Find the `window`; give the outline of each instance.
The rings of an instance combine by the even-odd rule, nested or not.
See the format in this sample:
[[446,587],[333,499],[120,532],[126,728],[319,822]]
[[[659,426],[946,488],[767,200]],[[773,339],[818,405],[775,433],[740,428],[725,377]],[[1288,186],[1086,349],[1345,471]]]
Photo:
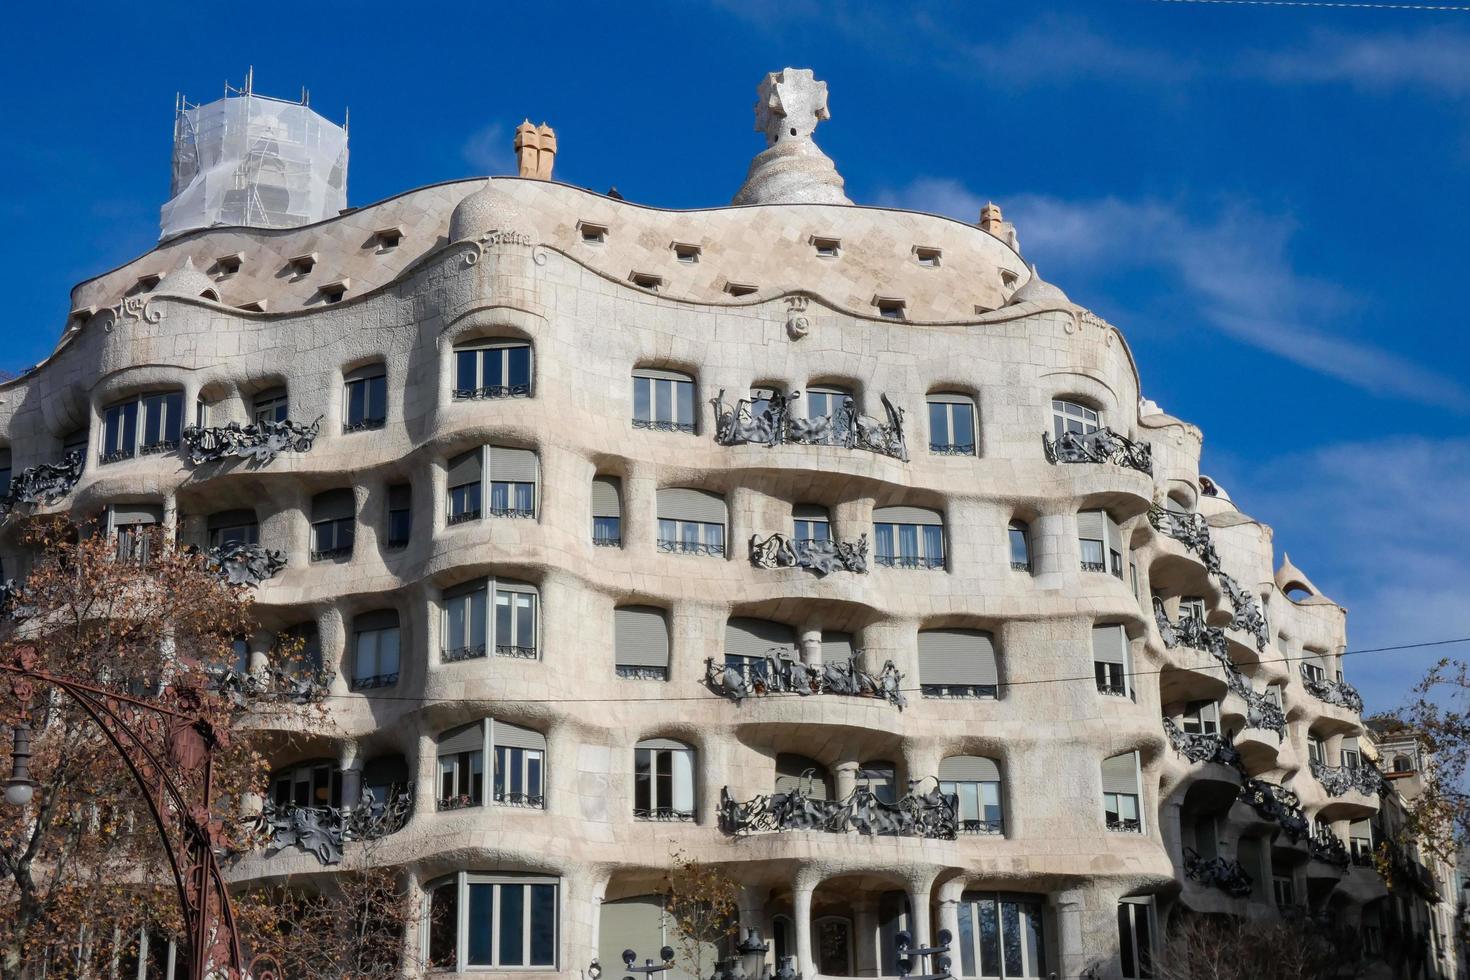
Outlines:
[[162,505],[138,504],[114,505],[108,509],[108,519],[116,544],[115,556],[117,561],[140,565],[146,563],[153,549],[158,543],[158,531],[163,519]]
[[400,636],[399,617],[396,610],[381,610],[355,616],[353,624],[353,673],[351,685],[353,691],[392,686],[398,682],[400,669]]
[[351,556],[355,537],[355,496],[352,488],[341,488],[317,494],[312,500],[311,517],[311,561],[346,559]]
[[877,564],[887,567],[914,569],[941,569],[945,568],[943,517],[939,511],[927,508],[902,506],[876,508],[873,515],[875,530],[875,556]]
[[769,620],[746,617],[731,617],[726,624],[724,644],[724,663],[727,668],[739,672],[750,687],[768,685],[773,680],[769,676],[774,661],[794,661],[799,659],[795,630],[789,625]]
[[830,772],[823,764],[807,756],[795,753],[778,753],[775,760],[773,791],[777,793],[798,793],[813,800],[836,800],[834,781]]
[[1095,410],[1068,400],[1054,399],[1052,403],[1054,437],[1059,441],[1066,432],[1076,435],[1087,435],[1098,431],[1101,426],[1100,414]]
[[1123,697],[1132,697],[1131,686],[1128,681],[1128,666],[1129,660],[1128,641],[1124,627],[1120,624],[1096,625],[1092,630],[1092,642],[1096,681],[1099,693]]
[[733,297],[740,297],[750,295],[758,291],[758,287],[752,284],[731,282],[727,282],[724,287],[724,291]]
[[1010,554],[1011,569],[1029,573],[1032,569],[1029,548],[1029,526],[1023,521],[1011,521],[1008,526],[1008,539]]
[[318,290],[326,304],[334,304],[339,303],[344,299],[345,295],[351,284],[351,280],[347,277],[339,280],[321,285]]
[[843,445],[846,439],[851,425],[854,408],[852,392],[844,388],[823,386],[815,386],[807,389],[805,396],[807,404],[807,429],[804,433],[793,432],[802,441],[810,444],[829,445]]
[[1138,758],[1136,752],[1130,752],[1102,761],[1102,777],[1105,821],[1108,830],[1138,833],[1143,832],[1140,804]]
[[721,495],[707,491],[689,488],[664,488],[657,491],[658,533],[658,550],[667,553],[723,557],[725,553],[725,502]]
[[926,697],[996,698],[998,690],[998,673],[993,638],[989,632],[971,629],[929,629],[918,632],[918,649],[921,693]]
[[1326,672],[1318,659],[1318,655],[1308,650],[1302,661],[1301,669],[1304,676],[1310,680],[1320,683],[1325,682]]
[[1314,763],[1321,766],[1326,764],[1326,758],[1324,745],[1321,739],[1314,735],[1308,735],[1307,740],[1307,754],[1310,762]]
[[639,742],[635,748],[634,819],[642,820],[672,820],[689,821],[695,819],[693,769],[694,753],[690,747],[674,740],[655,738]]
[[1218,703],[1211,700],[1189,701],[1182,716],[1181,729],[1187,733],[1205,735],[1218,735],[1220,730]]
[[1077,520],[1082,571],[1110,573],[1121,580],[1123,573],[1121,530],[1106,511],[1098,510],[1078,511]]
[[538,463],[535,451],[497,446],[488,446],[469,451],[450,460],[448,478],[447,526],[479,519],[484,511],[482,481],[484,473],[488,468],[489,498],[488,515],[495,517],[535,518],[536,512],[536,493],[538,473]]
[[648,606],[626,606],[614,609],[615,627],[615,669],[618,677],[645,680],[666,680],[668,676],[670,640],[667,620],[664,610]]
[[702,251],[701,245],[673,242],[672,247],[677,261],[686,264],[694,264],[699,262]]
[[318,628],[315,623],[303,623],[281,631],[275,637],[270,654],[271,664],[291,676],[297,676],[321,670],[322,660]]
[[467,400],[530,396],[532,388],[531,344],[519,341],[486,341],[455,346],[455,382],[452,395],[455,400]]
[[1117,910],[1122,977],[1126,980],[1150,980],[1154,977],[1153,962],[1153,909],[1151,899],[1131,898],[1120,900]]
[[957,939],[959,958],[959,975],[968,978],[1041,978],[1047,976],[1043,920],[1043,903],[1041,899],[1018,895],[967,892],[963,895],[958,908],[959,932]]
[[187,948],[177,944],[165,933],[142,928],[122,934],[123,941],[117,955],[116,972],[111,974],[121,980],[181,980],[190,975]]
[[830,514],[826,507],[810,504],[797,504],[793,509],[794,540],[799,549],[803,543],[817,541],[831,541]]
[[836,238],[813,236],[810,241],[818,257],[827,258],[835,258],[839,257],[841,246],[840,240]]
[[897,767],[891,762],[878,760],[861,763],[856,773],[855,785],[857,789],[870,793],[881,803],[892,805],[897,802]]
[[478,967],[556,969],[558,941],[558,879],[515,875],[492,875],[473,872],[461,872],[430,887],[426,920],[430,969],[456,970]]
[[941,793],[956,800],[959,832],[967,834],[1001,835],[1005,833],[1001,796],[1001,781],[999,769],[995,761],[987,758],[974,756],[953,756],[943,760],[939,768],[938,776]]
[[641,368],[633,371],[633,426],[638,428],[695,433],[696,421],[694,402],[694,383],[691,377],[677,372],[655,369]]
[[108,463],[141,455],[155,454],[177,449],[183,424],[183,394],[179,390],[138,396],[109,406],[104,412],[104,429],[101,462]]
[[1180,599],[1179,614],[1180,619],[1193,619],[1202,624],[1206,622],[1206,610],[1205,599],[1198,597],[1185,597]]
[[387,514],[386,547],[392,549],[405,547],[409,543],[412,526],[412,492],[410,484],[395,484],[387,487]]
[[639,287],[654,292],[660,291],[663,285],[663,277],[655,274],[642,272],[635,272],[630,275],[630,281]]
[[892,319],[903,319],[906,315],[906,302],[903,298],[876,296],[873,301],[881,317]]
[[622,547],[621,520],[621,481],[619,477],[598,475],[594,478],[592,486],[592,540],[594,545],[601,547]]
[[1275,875],[1273,879],[1273,896],[1278,908],[1288,908],[1295,905],[1294,886],[1294,879],[1288,875]]
[[439,776],[438,809],[445,810],[482,805],[484,788],[483,771],[485,758],[492,759],[491,801],[497,805],[544,809],[546,742],[543,734],[533,729],[494,719],[486,719],[445,732],[439,736],[438,755]]
[[257,424],[286,421],[289,413],[289,404],[287,391],[283,386],[262,392],[254,397],[252,407],[252,421]]
[[0,448],[0,498],[8,494],[12,474],[12,457],[10,448]]
[[300,764],[277,772],[271,779],[271,802],[278,807],[292,806],[310,808],[341,807],[340,772],[333,763],[323,761]]
[[318,254],[313,252],[292,257],[287,260],[287,265],[294,277],[299,278],[310,273],[318,261]]
[[1355,735],[1343,738],[1340,748],[1341,764],[1345,767],[1357,769],[1362,767],[1362,758],[1358,739]]
[[921,267],[930,268],[938,268],[941,264],[942,251],[938,248],[921,246],[914,246],[913,251],[916,260]]
[[386,422],[387,407],[386,382],[386,368],[381,364],[374,364],[349,372],[345,379],[345,392],[344,433],[383,428]]
[[395,226],[377,230],[373,235],[372,240],[379,253],[398,247],[404,235],[402,227]]
[[582,242],[590,244],[601,244],[606,241],[608,230],[607,226],[579,220],[578,227]]
[[[537,611],[538,593],[535,586],[507,579],[480,579],[446,590],[444,594],[441,661],[445,663],[484,657],[492,650],[496,656],[537,659]],[[493,607],[493,617],[488,614]]]
[[1372,866],[1374,850],[1372,823],[1368,820],[1354,820],[1349,827],[1349,839],[1351,858],[1355,865]]
[[255,545],[259,543],[259,529],[255,512],[251,510],[231,510],[210,515],[207,521],[208,539],[208,547],[212,549],[234,544]]
[[976,452],[975,406],[972,398],[967,395],[951,393],[935,393],[928,396],[930,452],[934,454],[974,456]]

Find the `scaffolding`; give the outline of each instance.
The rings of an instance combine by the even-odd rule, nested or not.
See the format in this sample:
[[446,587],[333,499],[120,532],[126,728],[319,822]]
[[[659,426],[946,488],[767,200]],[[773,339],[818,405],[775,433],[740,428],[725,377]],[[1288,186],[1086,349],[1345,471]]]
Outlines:
[[294,227],[330,218],[346,208],[347,125],[337,126],[311,110],[306,90],[297,103],[253,93],[253,68],[239,89],[226,83],[224,98],[205,105],[191,104],[181,96],[176,97],[171,196],[161,211],[161,239],[167,239],[188,230],[218,226]]

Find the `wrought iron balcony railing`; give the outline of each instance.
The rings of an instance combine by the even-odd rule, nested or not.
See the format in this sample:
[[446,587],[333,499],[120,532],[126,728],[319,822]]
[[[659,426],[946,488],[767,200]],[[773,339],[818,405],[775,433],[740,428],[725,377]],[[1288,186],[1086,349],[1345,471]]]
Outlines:
[[1134,818],[1106,818],[1106,829],[1115,832],[1121,832],[1139,834],[1143,833],[1141,820]]
[[460,511],[449,513],[446,517],[446,526],[454,526],[480,519],[482,511],[478,508],[468,508]]
[[493,796],[493,800],[496,805],[532,809],[545,809],[544,795],[522,792],[496,791]]
[[644,808],[634,807],[634,820],[664,822],[692,822],[697,818],[694,810],[683,810],[672,807],[650,807]]
[[1212,541],[1208,525],[1203,516],[1197,513],[1185,514],[1172,511],[1158,505],[1153,505],[1148,512],[1150,524],[1159,532],[1181,543],[1199,559],[1213,576],[1221,573],[1221,561]]
[[1049,433],[1042,433],[1045,456],[1050,463],[1109,463],[1152,475],[1151,448],[1149,444],[1133,441],[1105,427],[1084,435],[1065,431],[1055,442]]
[[1256,596],[1248,590],[1244,589],[1233,577],[1222,571],[1216,574],[1231,603],[1234,614],[1232,628],[1238,629],[1253,635],[1258,651],[1263,651],[1269,641],[1268,626],[1261,606]]
[[1347,849],[1341,838],[1329,829],[1321,828],[1308,836],[1308,851],[1311,858],[1331,865],[1341,870],[1346,870],[1350,863],[1350,857]]
[[592,540],[593,545],[597,547],[616,548],[622,547],[622,540],[620,536],[600,535],[602,536],[594,536]]
[[931,442],[929,448],[931,454],[937,455],[960,456],[974,456],[976,447],[974,443],[937,443]]
[[1234,898],[1243,898],[1251,894],[1254,882],[1239,861],[1229,861],[1219,856],[1207,859],[1201,857],[1193,847],[1183,848],[1184,870],[1187,877],[1206,886],[1217,888]]
[[1116,682],[1108,680],[1100,679],[1096,682],[1097,692],[1111,696],[1127,698],[1131,697],[1131,693],[1126,682]]
[[84,463],[82,451],[73,451],[66,454],[60,463],[34,465],[11,477],[6,493],[0,497],[0,521],[8,517],[18,505],[50,505],[58,502],[68,495],[81,478]]
[[502,507],[487,507],[488,516],[499,518],[535,519],[535,508],[528,508],[512,506]]
[[361,431],[375,430],[384,428],[386,423],[386,417],[372,417],[353,422],[345,423],[343,427],[344,434],[348,434]]
[[1254,778],[1246,778],[1242,784],[1239,798],[1254,809],[1262,818],[1277,823],[1293,843],[1310,836],[1311,830],[1297,794],[1277,784]]
[[287,565],[287,560],[283,551],[265,549],[262,545],[243,542],[230,542],[210,548],[206,553],[207,562],[228,584],[256,586],[271,578]]
[[175,440],[164,439],[142,445],[139,450],[139,455],[144,456],[160,455],[175,451],[179,448],[179,442]]
[[715,557],[724,557],[725,551],[723,543],[710,544],[663,538],[659,538],[657,542],[658,550],[663,553],[695,555]]
[[943,570],[945,566],[945,559],[941,556],[896,555],[889,554],[877,554],[875,558],[875,564],[884,567],[917,570]]
[[1164,717],[1162,721],[1165,732],[1173,748],[1183,757],[1194,763],[1215,763],[1229,767],[1244,775],[1242,758],[1229,735],[1184,732],[1170,717]]
[[320,416],[309,426],[286,420],[266,420],[243,425],[233,422],[221,427],[188,426],[181,433],[183,453],[191,464],[196,465],[231,458],[248,458],[258,465],[269,463],[282,452],[306,453],[310,451],[319,432],[322,417]]
[[907,703],[900,687],[903,676],[891,661],[886,661],[879,671],[871,673],[856,666],[862,651],[855,651],[853,660],[824,663],[818,668],[809,666],[794,657],[787,651],[777,649],[762,657],[727,656],[722,662],[712,658],[706,658],[706,684],[714,691],[738,702],[747,698],[789,693],[803,696],[825,694],[882,699],[902,710]]
[[998,695],[998,685],[982,684],[920,684],[921,697],[935,699],[996,699]]
[[1320,701],[1347,709],[1360,715],[1364,704],[1360,695],[1352,685],[1343,680],[1330,680],[1314,677],[1308,670],[1305,664],[1300,667],[1304,688]]
[[1225,671],[1227,686],[1245,702],[1247,707],[1246,728],[1251,728],[1274,731],[1279,738],[1284,737],[1286,722],[1283,709],[1267,695],[1255,691],[1250,682],[1234,664],[1227,661],[1222,661],[1222,666],[1227,666]]
[[1094,562],[1083,559],[1080,563],[1081,570],[1087,572],[1098,572],[1107,573],[1107,566],[1105,562]]
[[454,389],[452,393],[453,400],[478,400],[508,398],[530,397],[532,391],[530,383],[523,384],[497,385],[466,389]]
[[537,659],[537,649],[533,646],[522,646],[510,644],[496,644],[495,649],[495,656],[532,660]]
[[990,820],[986,819],[960,819],[957,824],[957,833],[965,835],[996,836],[1004,836],[1005,832],[1003,819]]
[[790,409],[800,396],[800,391],[787,396],[777,392],[764,402],[764,407],[757,411],[749,399],[740,399],[732,406],[726,406],[723,388],[717,397],[711,400],[716,418],[715,440],[721,445],[732,446],[752,444],[773,446],[782,444],[825,445],[864,450],[906,461],[908,457],[903,428],[904,411],[893,405],[886,395],[881,397],[887,421],[858,414],[851,396],[844,397],[842,406],[830,414],[813,418],[797,417]]
[[666,420],[660,420],[635,418],[631,420],[634,428],[666,432],[680,432],[694,435],[697,426],[692,422],[678,422]]
[[783,533],[776,533],[761,541],[758,535],[752,535],[749,546],[751,563],[756,567],[770,569],[793,567],[807,568],[823,576],[839,569],[861,574],[868,571],[868,540],[865,534],[855,543],[825,539],[793,538]]
[[385,802],[380,802],[365,789],[358,804],[350,808],[332,807],[303,807],[290,804],[280,806],[268,801],[256,821],[257,830],[265,837],[268,856],[291,846],[313,855],[324,865],[340,864],[346,842],[378,839],[400,831],[413,815],[413,796],[409,789],[399,789]]
[[359,691],[393,686],[397,684],[400,676],[399,672],[393,672],[357,678],[353,678],[350,683],[350,690]]
[[668,679],[668,671],[666,667],[661,667],[634,665],[617,665],[615,669],[616,676],[626,679],[663,681]]
[[310,561],[325,561],[351,557],[353,550],[352,544],[328,549],[312,550],[310,554]]
[[295,704],[300,705],[320,702],[328,695],[335,673],[326,669],[306,666],[293,670],[272,666],[261,672],[241,672],[229,667],[210,671],[211,680],[216,690],[242,707],[257,703]]
[[133,458],[134,452],[130,449],[119,449],[113,451],[104,453],[100,455],[98,460],[100,465],[105,465]]
[[851,832],[872,836],[904,836],[951,840],[957,835],[957,800],[936,788],[924,794],[911,787],[909,794],[892,803],[883,802],[871,789],[857,787],[845,799],[829,800],[812,795],[810,791],[793,790],[762,795],[743,803],[734,800],[727,786],[721,791],[720,828],[730,835],[790,831]]
[[457,647],[441,650],[441,663],[451,663],[487,657],[487,650],[484,644]]
[[1357,792],[1363,795],[1376,796],[1384,789],[1385,781],[1380,771],[1370,762],[1365,761],[1355,766],[1330,766],[1312,759],[1310,766],[1313,775],[1331,797],[1340,797],[1349,792]]
[[474,795],[466,793],[447,797],[442,797],[437,800],[436,807],[439,811],[450,811],[479,806],[482,802]]
[[1184,616],[1176,623],[1170,621],[1160,598],[1156,595],[1153,599],[1156,624],[1165,647],[1169,649],[1184,647],[1209,653],[1218,659],[1229,662],[1229,658],[1224,631],[1217,627],[1208,626],[1199,618],[1192,616]]

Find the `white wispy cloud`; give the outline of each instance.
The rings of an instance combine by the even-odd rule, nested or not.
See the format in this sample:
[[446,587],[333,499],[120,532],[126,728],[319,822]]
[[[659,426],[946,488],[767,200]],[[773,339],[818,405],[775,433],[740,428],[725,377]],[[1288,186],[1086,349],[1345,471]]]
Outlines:
[[479,174],[489,175],[515,173],[517,169],[510,129],[502,123],[494,122],[478,130],[466,141],[461,150],[464,160]]
[[1470,94],[1470,33],[1440,29],[1406,33],[1386,33],[1363,35],[1323,32],[1314,33],[1305,43],[1291,47],[1243,54],[1237,67],[1242,73],[1282,83],[1346,84],[1358,89],[1377,91],[1406,88],[1456,96]]
[[[1325,330],[1319,324],[1349,307],[1352,297],[1341,287],[1300,274],[1291,264],[1290,243],[1296,227],[1290,216],[1265,214],[1245,203],[1236,203],[1200,220],[1177,203],[1157,200],[1130,201],[1114,197],[1082,200],[1023,194],[1005,198],[1007,215],[1017,223],[1025,254],[1085,276],[1115,275],[1143,269],[1179,286],[1201,321],[1237,340],[1375,394],[1470,412],[1470,390],[1458,379],[1372,345]],[[943,178],[924,178],[880,196],[881,203],[946,214],[972,222],[985,201],[959,181]]]

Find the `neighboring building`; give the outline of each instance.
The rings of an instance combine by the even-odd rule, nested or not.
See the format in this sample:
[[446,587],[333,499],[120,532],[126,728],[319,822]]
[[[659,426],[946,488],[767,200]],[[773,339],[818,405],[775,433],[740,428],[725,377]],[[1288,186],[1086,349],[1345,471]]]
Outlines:
[[[258,587],[260,630],[240,643],[240,664],[288,699],[327,687],[332,725],[275,764],[268,815],[348,803],[375,860],[397,866],[438,923],[409,938],[416,963],[575,976],[631,947],[650,957],[664,941],[656,893],[673,850],[723,866],[745,886],[740,919],[770,942],[762,958],[806,976],[893,976],[898,932],[955,935],[954,971],[964,977],[1141,977],[1167,919],[1188,910],[1267,917],[1309,910],[1365,932],[1382,884],[1352,853],[1381,806],[1354,691],[1343,678],[1344,612],[1271,548],[1271,532],[1198,471],[1202,433],[1147,401],[1123,334],[1035,275],[994,205],[973,225],[935,215],[854,205],[810,133],[827,114],[825,86],[790,68],[763,82],[756,120],[768,137],[732,207],[669,212],[550,181],[556,136],[527,122],[515,135],[523,176],[439,183],[301,227],[221,227],[189,231],[77,287],[56,353],[0,391],[0,473],[11,473],[9,507],[105,515],[123,550],[150,524],[225,556]],[[232,869],[238,879],[317,881],[344,848],[339,818],[320,810],[332,847],[251,856]],[[0,556],[9,575],[25,574],[26,556],[6,529]],[[300,641],[305,666],[273,657],[281,637]]]

